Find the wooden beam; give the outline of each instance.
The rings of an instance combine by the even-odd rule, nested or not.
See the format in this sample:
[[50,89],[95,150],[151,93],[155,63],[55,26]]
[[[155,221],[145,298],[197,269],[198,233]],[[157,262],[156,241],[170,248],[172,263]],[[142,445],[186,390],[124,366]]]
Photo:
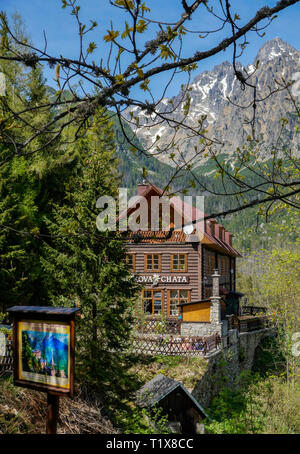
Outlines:
[[59,412],[59,396],[49,393],[47,393],[47,407],[46,428],[46,433],[49,434],[56,434],[57,432],[57,424]]

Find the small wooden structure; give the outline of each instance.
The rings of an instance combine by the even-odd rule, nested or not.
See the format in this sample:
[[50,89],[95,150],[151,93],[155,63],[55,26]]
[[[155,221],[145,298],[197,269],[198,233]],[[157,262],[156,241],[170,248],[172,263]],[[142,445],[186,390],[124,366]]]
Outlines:
[[13,341],[14,363],[14,385],[30,388],[35,390],[47,392],[48,402],[48,408],[46,428],[46,433],[56,433],[59,408],[59,396],[73,396],[74,388],[75,349],[74,345],[75,331],[75,315],[80,309],[67,307],[15,306],[7,310],[13,318]]
[[240,310],[241,315],[236,315],[232,314],[227,316],[228,324],[228,329],[237,329],[241,333],[249,332],[267,328],[271,326],[271,321],[266,312],[266,307],[244,306]]
[[210,299],[205,299],[207,300],[198,301],[187,303],[183,303],[178,305],[181,310],[182,318],[183,322],[205,322],[210,323],[210,308],[211,306]]
[[137,393],[137,403],[142,407],[151,409],[155,406],[162,408],[164,414],[168,416],[169,423],[180,423],[182,433],[197,433],[197,426],[207,415],[205,411],[199,403],[186,389],[183,384],[161,374],[159,374],[143,386]]

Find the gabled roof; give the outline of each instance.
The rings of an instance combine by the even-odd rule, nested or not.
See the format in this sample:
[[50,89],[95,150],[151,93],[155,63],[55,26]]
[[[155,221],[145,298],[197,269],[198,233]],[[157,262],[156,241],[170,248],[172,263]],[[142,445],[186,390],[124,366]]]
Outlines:
[[196,399],[187,391],[183,384],[168,377],[160,373],[151,380],[144,385],[137,393],[137,402],[140,406],[145,407],[152,407],[163,399],[176,389],[179,388],[182,390],[193,403],[204,417],[208,417],[207,416],[206,412]]
[[[181,213],[191,213],[191,218],[185,214],[184,225],[193,223],[195,225],[195,229],[201,227],[201,221],[195,222],[197,220],[202,219],[207,216],[206,214],[197,208],[190,205],[178,197],[172,197],[172,202],[174,209]],[[212,233],[211,229],[206,221],[205,233],[204,231],[201,242],[224,253],[234,256],[242,256],[229,242],[224,239],[222,240]],[[171,242],[187,242],[187,235],[182,231],[174,231],[171,235],[167,236],[167,232],[138,231],[141,237],[139,242],[156,242],[161,238],[167,237],[166,241]],[[149,197],[151,193],[155,192],[159,196],[166,195],[163,190],[153,184],[142,187],[139,195],[138,195],[133,203],[128,205],[128,208],[125,212],[121,213],[118,219],[128,216],[135,211],[139,198],[145,198]],[[216,229],[223,228],[226,233],[229,234],[227,230],[213,219],[209,219],[210,223],[214,223]],[[152,238],[154,233],[155,239]]]

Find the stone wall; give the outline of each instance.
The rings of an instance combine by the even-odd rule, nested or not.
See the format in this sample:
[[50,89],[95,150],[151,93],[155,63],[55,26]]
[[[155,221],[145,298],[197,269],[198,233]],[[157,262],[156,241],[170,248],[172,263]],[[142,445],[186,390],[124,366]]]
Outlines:
[[225,384],[233,386],[236,379],[240,374],[243,371],[252,369],[255,351],[258,346],[263,339],[268,336],[274,336],[275,330],[270,328],[246,333],[239,333],[236,329],[228,331],[227,344],[223,349],[214,352],[207,356],[208,365],[205,373],[193,389],[192,394],[203,406],[209,406],[211,401]]
[[182,322],[181,327],[181,335],[184,336],[192,336],[207,337],[212,335],[218,333],[215,329],[214,325],[208,322]]
[[252,332],[240,333],[239,336],[239,342],[240,364],[240,370],[250,370],[252,369],[255,352],[256,349],[263,339],[267,336],[275,336],[275,328],[268,328],[270,329],[265,329]]
[[227,336],[228,330],[228,323],[229,322],[225,321],[221,323],[199,322],[182,322],[181,327],[181,332],[180,330],[182,336],[192,336],[207,337],[213,335],[218,334],[222,337]]

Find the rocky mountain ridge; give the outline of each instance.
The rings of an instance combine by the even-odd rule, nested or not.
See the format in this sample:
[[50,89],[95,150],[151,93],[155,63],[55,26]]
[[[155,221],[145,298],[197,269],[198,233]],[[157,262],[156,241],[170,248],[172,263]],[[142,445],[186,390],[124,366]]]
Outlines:
[[[247,86],[243,87],[235,75],[231,63],[225,61],[209,71],[205,71],[195,77],[189,86],[190,106],[188,115],[186,120],[189,125],[196,128],[199,124],[201,116],[205,115],[204,126],[207,131],[205,135],[223,142],[222,153],[231,154],[237,147],[241,147],[251,132],[251,127],[244,122],[251,120],[253,113],[253,107],[243,108],[250,105],[253,98],[253,89]],[[286,91],[279,91],[268,97],[269,93],[279,87],[277,80],[281,83],[283,78],[287,81],[295,80],[295,74],[299,72],[300,52],[278,37],[267,42],[262,46],[252,64],[245,67],[238,63],[237,68],[245,77],[250,76],[248,82],[257,86],[257,95],[256,122],[255,126],[256,136],[260,141],[260,148],[262,157],[268,155],[272,146],[277,140],[281,125],[281,118],[286,117],[290,120],[288,128],[288,136],[284,137],[299,156],[299,139],[295,134],[296,119],[292,103],[287,97]],[[162,149],[172,141],[174,130],[166,121],[158,122],[159,117],[150,117],[137,107],[127,109],[126,115],[129,120],[132,111],[142,127],[131,126],[140,141],[161,161],[172,165],[169,156],[171,151],[176,152],[175,148],[167,153],[156,154],[157,148]],[[195,146],[199,146],[199,137],[192,136],[188,130],[180,128],[177,133],[176,140],[185,159],[190,159],[194,157],[198,165],[203,161],[203,157],[195,154]],[[182,92],[176,97],[163,99],[158,106],[158,112],[163,113],[169,118],[180,122],[184,116],[184,104],[187,102],[182,100]],[[178,106],[173,113],[167,113],[173,110],[171,106]],[[154,127],[152,122],[157,123]]]

